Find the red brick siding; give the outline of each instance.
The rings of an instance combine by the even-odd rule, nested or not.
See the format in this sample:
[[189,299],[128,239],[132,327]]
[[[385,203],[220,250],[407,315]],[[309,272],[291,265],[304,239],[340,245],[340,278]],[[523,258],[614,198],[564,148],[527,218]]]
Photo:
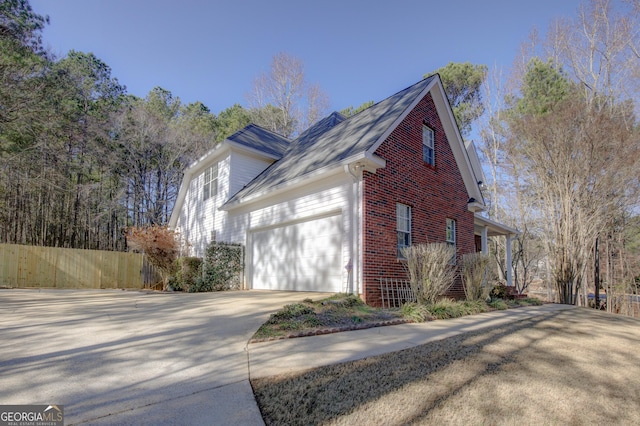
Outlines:
[[[377,170],[376,175],[365,172],[363,184],[363,296],[366,303],[376,306],[381,304],[379,278],[393,277],[406,279],[407,275],[402,262],[397,259],[396,202],[412,206],[412,244],[438,242],[444,242],[446,237],[446,218],[456,219],[457,243],[458,255],[475,251],[473,215],[467,208],[468,195],[431,95],[427,94],[379,147],[375,153],[386,160],[386,167]],[[426,164],[422,157],[422,131],[423,121],[435,131],[435,167]],[[458,297],[465,296],[461,284],[457,283],[450,292],[451,296]]]

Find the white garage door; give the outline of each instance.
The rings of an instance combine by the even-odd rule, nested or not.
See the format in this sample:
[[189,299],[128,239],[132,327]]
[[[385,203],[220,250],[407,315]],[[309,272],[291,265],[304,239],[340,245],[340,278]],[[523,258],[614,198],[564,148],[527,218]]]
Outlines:
[[336,215],[265,230],[253,232],[251,246],[252,278],[252,288],[257,289],[336,292],[342,291],[342,263],[341,259],[342,237],[342,226],[341,215]]

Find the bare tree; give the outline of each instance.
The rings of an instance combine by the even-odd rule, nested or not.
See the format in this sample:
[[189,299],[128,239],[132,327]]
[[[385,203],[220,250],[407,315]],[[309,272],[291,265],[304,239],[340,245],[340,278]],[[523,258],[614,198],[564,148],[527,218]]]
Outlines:
[[[503,86],[491,84],[494,95],[501,91],[503,96],[485,96],[490,114],[483,125],[481,150],[492,166],[490,176],[498,181],[491,194],[505,208],[504,213],[494,204],[490,213],[524,231],[513,247],[515,275],[527,282],[530,272],[536,273],[536,265],[546,263],[549,276],[558,286],[561,300],[574,303],[579,288],[586,292],[586,284],[592,281],[593,245],[599,235],[610,241],[619,241],[623,229],[611,223],[620,223],[637,204],[638,156],[637,116],[640,78],[640,1],[591,0],[580,8],[575,18],[560,18],[551,24],[543,41],[535,29],[524,43]],[[537,83],[531,80],[532,60],[541,65]],[[624,252],[604,244],[614,258]],[[615,279],[605,265],[606,278]],[[536,253],[541,246],[543,250],[540,260]],[[525,106],[521,99],[528,99],[532,102]]]
[[249,105],[253,120],[260,125],[286,137],[295,136],[326,114],[328,103],[328,97],[322,91],[318,85],[311,85],[305,80],[304,67],[303,63],[300,59],[285,53],[280,53],[274,56],[268,73],[263,73],[255,79],[252,92],[248,96]]
[[559,20],[551,26],[545,45],[546,57],[552,57],[558,63],[562,63],[567,72],[581,84],[587,98],[591,102],[609,99],[631,99],[637,102],[640,91],[640,1],[636,0],[620,3],[614,9],[614,2],[610,0],[592,0],[580,7],[577,18]]
[[[605,108],[590,108],[587,100],[575,90],[548,106],[536,104],[533,110],[521,110],[509,120],[510,138],[508,148],[509,155],[519,166],[535,207],[546,220],[542,224],[542,241],[549,258],[560,301],[564,303],[575,303],[579,289],[584,282],[595,239],[606,228],[610,218],[623,211],[637,198],[638,174],[640,151],[636,131],[627,125],[632,119],[628,104],[609,105]],[[536,102],[544,97],[537,93]]]

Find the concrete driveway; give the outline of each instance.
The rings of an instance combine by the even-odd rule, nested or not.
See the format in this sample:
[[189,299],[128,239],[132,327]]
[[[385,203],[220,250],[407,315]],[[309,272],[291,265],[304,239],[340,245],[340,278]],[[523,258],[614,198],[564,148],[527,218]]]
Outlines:
[[248,380],[247,341],[270,314],[284,305],[310,297],[321,297],[319,293],[248,291],[200,294],[156,293],[111,290],[99,291],[59,290],[0,290],[0,404],[64,404],[65,424],[258,424],[262,423]]

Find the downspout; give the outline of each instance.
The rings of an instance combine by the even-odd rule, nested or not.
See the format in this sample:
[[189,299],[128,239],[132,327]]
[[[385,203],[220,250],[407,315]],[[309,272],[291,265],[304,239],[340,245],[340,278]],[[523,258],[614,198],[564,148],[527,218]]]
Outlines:
[[357,295],[361,294],[360,288],[361,264],[361,252],[360,223],[361,219],[360,210],[361,199],[360,192],[360,187],[361,175],[364,165],[360,163],[355,163],[352,170],[352,164],[346,165],[345,170],[353,179],[353,192],[356,196],[351,210],[352,222],[351,253],[352,257],[350,260],[352,271],[351,275],[353,281],[352,292]]

